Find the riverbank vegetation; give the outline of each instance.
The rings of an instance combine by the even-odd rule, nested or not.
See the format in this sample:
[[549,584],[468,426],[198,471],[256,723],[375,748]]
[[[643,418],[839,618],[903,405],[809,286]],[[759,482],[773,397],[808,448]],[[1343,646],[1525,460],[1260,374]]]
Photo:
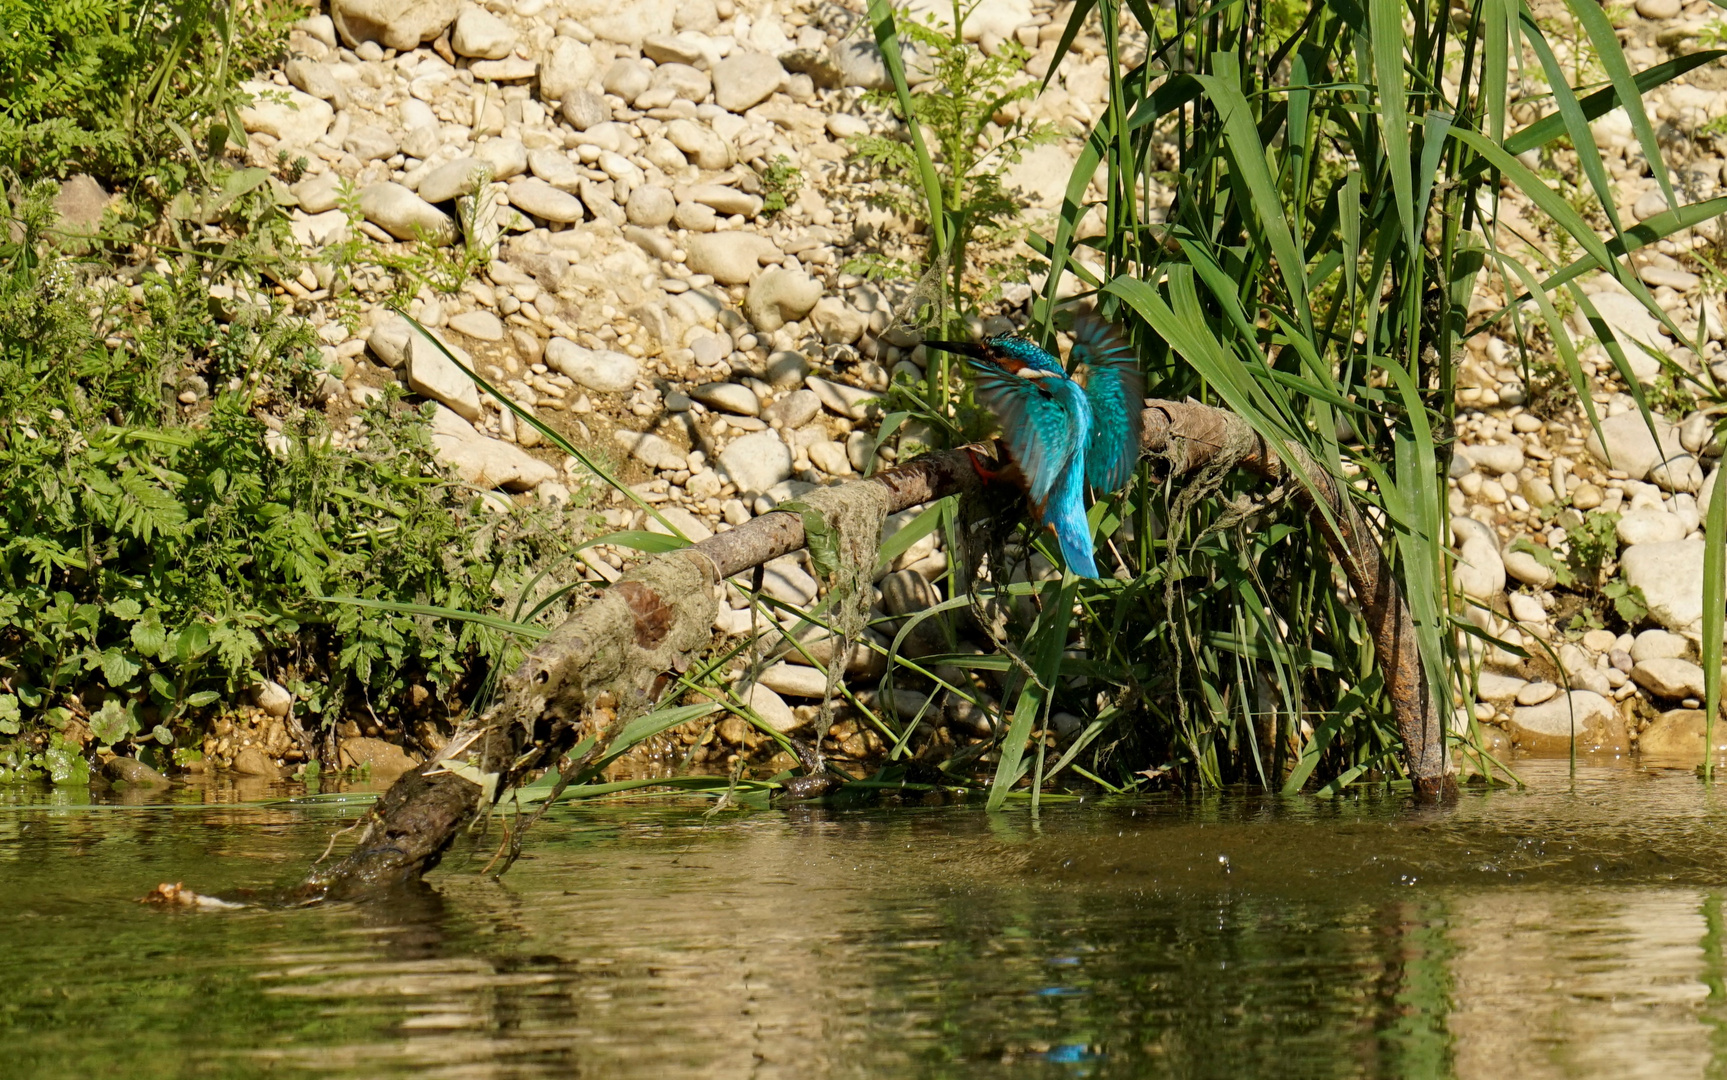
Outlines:
[[[1181,486],[1161,482],[1180,461],[1147,461],[1126,493],[1092,507],[1105,578],[1064,581],[1023,532],[983,553],[953,499],[905,523],[877,554],[884,568],[932,533],[943,536],[945,600],[875,615],[882,690],[846,698],[846,736],[902,772],[930,730],[959,722],[978,739],[928,738],[940,782],[991,771],[995,804],[1027,776],[1034,791],[1064,769],[1114,791],[1168,781],[1336,792],[1365,778],[1399,782],[1403,748],[1372,627],[1325,542],[1340,523],[1373,535],[1409,606],[1427,688],[1475,772],[1496,770],[1469,703],[1481,656],[1538,654],[1546,646],[1502,637],[1504,610],[1459,587],[1448,494],[1464,360],[1490,334],[1515,342],[1526,383],[1597,425],[1591,379],[1566,316],[1598,320],[1581,278],[1602,271],[1701,356],[1707,319],[1681,324],[1622,258],[1719,215],[1722,199],[1681,206],[1641,96],[1719,55],[1696,53],[1633,72],[1608,15],[1585,0],[1570,5],[1564,43],[1526,9],[1497,0],[1451,5],[1263,0],[1217,8],[1086,0],[1067,6],[1041,83],[1022,72],[1041,34],[995,41],[984,61],[961,8],[907,33],[904,13],[876,0],[863,23],[887,75],[871,102],[898,113],[898,137],[855,141],[861,159],[906,173],[881,195],[917,227],[870,266],[919,279],[887,333],[982,324],[1010,266],[1036,286],[1010,321],[1057,345],[1073,304],[1090,303],[1124,327],[1144,360],[1150,396],[1229,409],[1294,472],[1275,490],[1233,470],[1245,443]],[[117,0],[65,9],[15,0],[7,19],[27,29],[0,47],[0,159],[11,226],[0,256],[0,779],[66,771],[76,754],[122,748],[181,765],[196,760],[211,718],[265,682],[289,692],[297,759],[328,758],[338,726],[394,733],[433,751],[531,642],[583,597],[576,544],[601,530],[598,501],[652,509],[587,447],[545,428],[564,455],[568,498],[548,506],[463,488],[433,450],[433,414],[393,387],[367,395],[354,431],[333,428],[321,403],[347,392],[341,359],[299,315],[311,296],[339,301],[352,265],[413,276],[409,263],[370,259],[358,209],[339,259],[310,260],[290,237],[287,188],[307,166],[291,154],[247,161],[243,81],[281,59],[295,5]],[[704,744],[725,715],[742,749],[797,750],[736,682],[768,652],[809,649],[737,634],[683,679],[622,748],[698,718]],[[1074,113],[1084,138],[1055,211],[1032,221],[999,173],[1056,135],[1031,109],[1082,43],[1106,75],[1102,109]],[[905,362],[869,443],[954,445],[984,430],[957,369]],[[1644,616],[1628,585],[1600,579],[1613,538],[1560,501],[1570,542],[1540,553],[1588,594],[1589,619],[1630,630]],[[1590,125],[1617,109],[1665,204],[1633,226],[1618,210]],[[1719,698],[1720,560],[1707,575],[1703,659],[1710,717]],[[1507,244],[1500,200],[1513,191],[1535,208],[1551,244]],[[823,622],[740,578],[751,624]],[[1628,348],[1603,332],[1604,365],[1650,415]],[[1290,496],[1320,480],[1317,470],[1353,502],[1315,515]],[[77,207],[69,174],[89,174],[120,194],[96,214]],[[1665,394],[1720,395],[1708,371],[1672,370]],[[478,270],[478,213],[463,220],[459,278]],[[680,542],[624,531],[612,543],[655,551]],[[1559,149],[1579,162],[1563,184],[1547,173]],[[669,383],[628,407],[670,399]],[[724,697],[724,713],[684,697]]]
[[[0,50],[0,84],[10,105],[0,135],[10,236],[0,244],[0,779],[77,776],[75,754],[124,747],[164,766],[196,763],[209,720],[267,679],[281,683],[298,703],[296,758],[316,757],[339,721],[361,717],[372,730],[435,726],[476,699],[491,671],[520,655],[513,638],[481,623],[320,600],[324,595],[475,612],[517,610],[533,584],[569,560],[559,513],[487,503],[455,483],[431,447],[430,411],[388,388],[364,408],[365,439],[337,444],[319,404],[342,386],[290,295],[267,286],[299,275],[274,177],[231,160],[243,77],[280,54],[294,5],[17,4],[5,23],[23,29]],[[63,220],[54,179],[71,171],[99,177],[125,194],[99,218]]]

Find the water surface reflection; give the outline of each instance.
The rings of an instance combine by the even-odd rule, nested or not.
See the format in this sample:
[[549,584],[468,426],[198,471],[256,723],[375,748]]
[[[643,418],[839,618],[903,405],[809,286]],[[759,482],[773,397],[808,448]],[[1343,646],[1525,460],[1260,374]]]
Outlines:
[[385,903],[217,916],[162,912],[129,902],[162,879],[210,890],[289,879],[324,847],[333,812],[290,808],[79,809],[0,804],[0,1018],[21,1075],[538,1077],[1175,1076],[1699,1077],[1723,1071],[1722,870],[1727,849],[1719,797],[1685,774],[1597,768],[1569,781],[1562,764],[1524,763],[1531,790],[1468,796],[1450,811],[1413,810],[1396,799],[1280,800],[1242,794],[992,816],[970,808],[718,815],[641,805],[561,810],[543,822],[526,858],[500,883],[453,868]]

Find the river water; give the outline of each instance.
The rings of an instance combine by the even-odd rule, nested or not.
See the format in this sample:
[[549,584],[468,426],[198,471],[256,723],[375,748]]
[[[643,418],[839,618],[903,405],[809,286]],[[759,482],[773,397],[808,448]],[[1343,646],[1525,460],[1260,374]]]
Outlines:
[[1685,772],[1522,762],[1527,789],[1465,794],[1455,807],[1424,811],[1391,796],[1335,800],[1175,795],[990,815],[970,806],[703,813],[701,806],[637,803],[557,808],[531,833],[526,857],[499,882],[475,874],[484,855],[458,854],[423,887],[376,904],[211,912],[162,909],[135,901],[163,880],[214,894],[293,883],[357,806],[221,804],[245,791],[183,790],[144,806],[86,806],[84,793],[0,789],[0,1077],[1012,1077],[1703,1077],[1727,1073],[1727,797]]

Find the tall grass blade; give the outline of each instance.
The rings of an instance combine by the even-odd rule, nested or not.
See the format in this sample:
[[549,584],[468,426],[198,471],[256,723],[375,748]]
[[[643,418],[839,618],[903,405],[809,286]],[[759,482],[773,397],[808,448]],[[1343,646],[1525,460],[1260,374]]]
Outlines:
[[1702,659],[1705,687],[1705,752],[1703,774],[1706,780],[1711,779],[1715,750],[1714,731],[1721,704],[1723,645],[1724,594],[1727,590],[1727,521],[1727,468],[1718,465],[1706,520],[1703,576]]

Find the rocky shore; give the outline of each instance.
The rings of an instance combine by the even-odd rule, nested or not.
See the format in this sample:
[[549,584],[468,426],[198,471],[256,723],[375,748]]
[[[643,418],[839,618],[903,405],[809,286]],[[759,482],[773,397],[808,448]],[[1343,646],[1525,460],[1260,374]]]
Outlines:
[[[439,404],[433,441],[459,477],[493,499],[562,503],[585,477],[385,307],[391,277],[363,257],[340,271],[319,255],[361,232],[367,249],[413,259],[440,245],[475,252],[478,271],[453,297],[422,288],[408,310],[496,386],[576,443],[605,454],[645,500],[692,540],[734,527],[808,488],[869,470],[881,396],[899,371],[921,379],[922,350],[883,334],[905,289],[846,271],[858,256],[913,244],[912,224],[863,202],[851,140],[895,123],[860,100],[887,77],[856,5],[790,0],[489,0],[333,0],[292,32],[290,60],[251,87],[259,99],[243,112],[254,165],[304,160],[290,216],[308,269],[279,288],[299,300],[330,362],[324,393],[339,444],[365,446],[359,407],[390,381]],[[1596,274],[1584,286],[1657,402],[1653,437],[1586,319],[1569,320],[1603,425],[1597,439],[1538,334],[1525,357],[1509,324],[1471,339],[1458,372],[1460,421],[1449,493],[1457,591],[1482,629],[1528,655],[1468,640],[1482,664],[1472,709],[1490,748],[1564,749],[1575,724],[1585,750],[1701,755],[1701,525],[1722,448],[1713,436],[1721,402],[1674,393],[1657,357],[1727,382],[1719,275],[1702,269],[1724,241],[1713,220],[1634,253],[1631,263],[1684,331],[1705,330],[1702,354],[1677,342],[1616,284]],[[1645,99],[1684,203],[1722,191],[1722,157],[1711,125],[1727,114],[1727,78],[1707,65]],[[1554,569],[1589,515],[1616,514],[1603,573],[1637,589],[1648,614],[1635,634],[1590,628]],[[1047,73],[1071,7],[1035,0],[983,0],[967,27],[986,52],[1014,37],[1031,52],[1025,79]],[[1694,48],[1715,13],[1708,4],[1645,0],[1617,15],[1634,71]],[[1109,82],[1099,38],[1084,33],[1029,115],[1078,133],[1100,113]],[[1594,125],[1628,224],[1666,208],[1623,112]],[[936,603],[947,559],[933,533],[885,568],[878,614],[901,617]],[[761,716],[784,731],[808,726],[826,684],[813,669],[791,660],[769,667],[750,697]],[[1077,153],[1078,138],[1037,147],[1009,173],[1030,224],[1048,220]],[[1529,200],[1507,187],[1498,245],[1555,258]],[[793,607],[811,604],[818,586],[801,555],[768,566],[766,591]],[[835,752],[861,757],[881,748],[873,732],[848,719],[832,732]],[[662,528],[617,494],[600,511],[610,528]],[[1512,75],[1517,123],[1539,116],[1546,87]],[[987,718],[958,702],[945,707],[949,728],[961,739],[987,734]],[[714,756],[747,752],[763,740],[742,722],[725,723]],[[590,581],[615,580],[629,551],[584,551]],[[1494,312],[1505,302],[1496,276],[1484,275],[1471,314]],[[747,633],[751,614],[735,593],[715,629]],[[1035,282],[1008,286],[999,325],[1013,325]],[[881,673],[867,656],[847,674],[861,692]],[[902,434],[876,451],[885,463],[917,448]],[[1582,181],[1562,150],[1555,185]],[[358,327],[341,311],[358,302]]]

